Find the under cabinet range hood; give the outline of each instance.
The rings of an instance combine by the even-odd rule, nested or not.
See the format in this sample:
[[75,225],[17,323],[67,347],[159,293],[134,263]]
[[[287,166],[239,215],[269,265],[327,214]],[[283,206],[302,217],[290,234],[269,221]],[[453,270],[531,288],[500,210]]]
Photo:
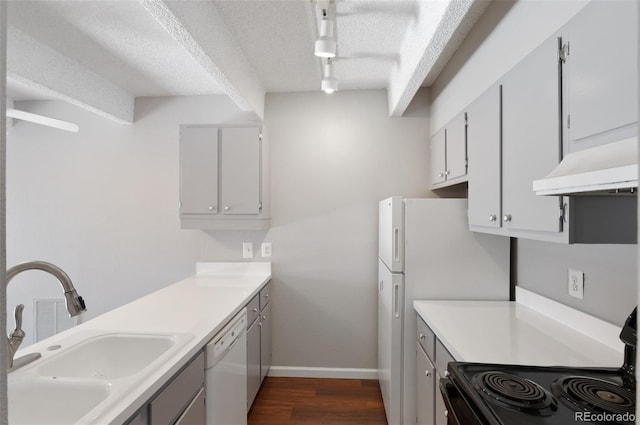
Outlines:
[[627,139],[599,146],[568,154],[552,172],[543,178],[533,181],[533,189],[536,195],[564,195],[600,193],[604,194],[619,193],[634,193],[638,185],[638,141],[637,137]]

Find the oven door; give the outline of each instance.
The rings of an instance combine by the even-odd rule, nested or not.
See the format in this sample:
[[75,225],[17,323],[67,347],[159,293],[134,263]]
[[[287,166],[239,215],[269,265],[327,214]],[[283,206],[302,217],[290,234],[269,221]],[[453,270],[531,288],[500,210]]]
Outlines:
[[483,425],[482,421],[480,420],[459,390],[451,380],[442,378],[439,384],[446,408],[447,425]]

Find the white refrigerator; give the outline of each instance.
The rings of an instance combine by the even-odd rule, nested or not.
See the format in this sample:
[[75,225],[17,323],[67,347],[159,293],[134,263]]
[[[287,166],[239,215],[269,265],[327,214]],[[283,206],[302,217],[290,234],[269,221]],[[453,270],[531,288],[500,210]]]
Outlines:
[[405,199],[398,196],[380,201],[379,221],[378,338],[378,373],[387,419],[389,425],[410,425],[416,423],[416,315],[411,302],[416,299],[447,300],[455,299],[484,300],[509,300],[510,238],[469,232],[466,199]]

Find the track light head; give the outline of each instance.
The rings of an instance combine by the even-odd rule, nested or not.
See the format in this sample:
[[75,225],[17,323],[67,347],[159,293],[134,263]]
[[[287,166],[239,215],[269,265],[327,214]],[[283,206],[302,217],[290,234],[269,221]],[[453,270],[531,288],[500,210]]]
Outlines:
[[321,89],[327,93],[330,94],[338,90],[338,82],[334,75],[333,68],[333,64],[331,60],[332,59],[328,59],[324,67],[324,74],[323,78],[321,82]]
[[334,21],[330,20],[325,13],[321,21],[319,38],[315,41],[315,56],[326,58],[331,58],[335,57],[337,45],[334,33]]

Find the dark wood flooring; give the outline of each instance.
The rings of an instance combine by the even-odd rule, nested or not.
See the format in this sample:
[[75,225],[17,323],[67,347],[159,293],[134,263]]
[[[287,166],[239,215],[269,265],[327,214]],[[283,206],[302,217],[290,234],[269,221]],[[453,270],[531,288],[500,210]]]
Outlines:
[[387,425],[381,393],[377,380],[335,379],[296,378],[266,377],[249,413],[247,425]]

